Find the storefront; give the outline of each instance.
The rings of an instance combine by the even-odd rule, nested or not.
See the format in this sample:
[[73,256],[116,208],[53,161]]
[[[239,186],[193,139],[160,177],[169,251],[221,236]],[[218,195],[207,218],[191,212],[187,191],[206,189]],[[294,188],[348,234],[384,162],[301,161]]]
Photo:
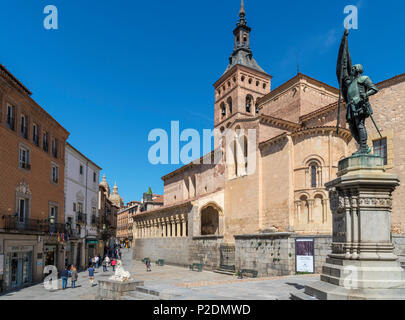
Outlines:
[[88,239],[87,242],[88,256],[90,257],[94,257],[98,254],[97,250],[97,246],[99,242],[98,240],[94,239]]
[[4,273],[5,279],[4,279],[6,290],[8,290],[23,287],[32,284],[33,276],[33,256],[34,246],[13,246],[8,248],[8,250],[5,256],[5,269]]
[[44,259],[45,263],[44,266],[53,265],[57,267],[58,265],[57,256],[57,245],[44,245]]

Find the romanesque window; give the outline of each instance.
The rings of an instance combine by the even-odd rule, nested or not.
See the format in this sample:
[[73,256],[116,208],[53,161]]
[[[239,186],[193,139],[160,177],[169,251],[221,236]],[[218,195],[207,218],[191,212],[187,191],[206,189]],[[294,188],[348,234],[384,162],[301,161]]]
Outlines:
[[201,213],[201,235],[218,235],[219,233],[219,213],[217,209],[212,206],[208,206],[208,207],[202,210]]
[[311,186],[312,188],[316,188],[317,186],[317,166],[316,164],[312,164],[310,168],[311,168]]

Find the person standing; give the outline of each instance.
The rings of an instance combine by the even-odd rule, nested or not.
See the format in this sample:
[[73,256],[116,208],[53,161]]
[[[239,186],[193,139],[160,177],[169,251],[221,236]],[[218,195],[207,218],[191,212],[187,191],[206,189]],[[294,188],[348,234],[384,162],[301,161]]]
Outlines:
[[108,255],[107,254],[106,259],[105,257],[107,267],[110,266],[110,259]]
[[71,288],[75,288],[77,279],[78,279],[78,273],[76,268],[72,264],[71,269]]
[[111,265],[113,269],[113,273],[115,270],[116,261],[114,257],[111,261]]
[[104,272],[108,271],[107,268],[107,260],[106,259],[108,258],[106,258],[102,261],[103,271]]
[[94,268],[91,264],[88,269],[89,279],[90,282],[92,287],[93,287],[94,283]]
[[66,265],[62,271],[61,278],[62,276],[62,288],[63,290],[67,288],[67,284],[69,275],[69,271],[68,270]]
[[98,270],[99,264],[99,260],[98,256],[96,256],[94,257],[95,263],[95,265]]

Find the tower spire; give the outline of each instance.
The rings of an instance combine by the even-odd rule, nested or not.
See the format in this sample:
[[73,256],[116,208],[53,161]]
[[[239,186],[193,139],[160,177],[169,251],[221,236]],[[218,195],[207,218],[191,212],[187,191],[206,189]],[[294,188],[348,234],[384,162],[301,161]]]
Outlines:
[[244,17],[245,17],[244,2],[245,1],[241,0],[241,6],[240,10],[239,15],[241,18]]

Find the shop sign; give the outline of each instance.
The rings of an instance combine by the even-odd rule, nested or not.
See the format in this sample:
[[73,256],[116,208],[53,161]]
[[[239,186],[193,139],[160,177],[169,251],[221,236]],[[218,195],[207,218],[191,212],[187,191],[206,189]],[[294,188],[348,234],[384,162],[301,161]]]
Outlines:
[[87,243],[90,244],[97,244],[100,242],[97,240],[87,240]]
[[33,246],[12,246],[8,248],[8,252],[26,252],[33,251]]

